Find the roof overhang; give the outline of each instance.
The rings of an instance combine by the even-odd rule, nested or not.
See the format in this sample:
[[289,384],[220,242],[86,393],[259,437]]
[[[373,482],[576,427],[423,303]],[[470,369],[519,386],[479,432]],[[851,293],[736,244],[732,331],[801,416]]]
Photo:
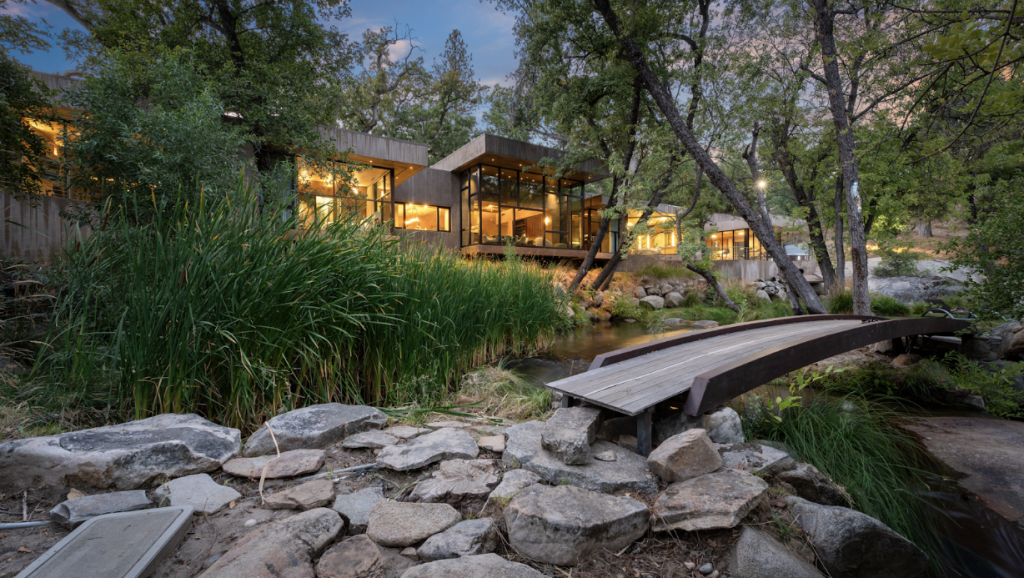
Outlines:
[[353,161],[370,165],[377,168],[389,168],[395,171],[395,185],[400,184],[424,168],[428,165],[428,153],[426,145],[332,127],[317,126],[317,130],[325,141],[331,142],[339,154],[349,150],[348,158]]
[[[543,165],[544,160],[553,161],[564,157],[567,153],[552,148],[489,134],[483,134],[445,158],[437,162],[432,168],[458,173],[480,163],[503,168],[533,172],[554,172],[553,167]],[[591,159],[563,173],[564,178],[581,181],[587,183],[596,182],[611,176],[597,159]]]

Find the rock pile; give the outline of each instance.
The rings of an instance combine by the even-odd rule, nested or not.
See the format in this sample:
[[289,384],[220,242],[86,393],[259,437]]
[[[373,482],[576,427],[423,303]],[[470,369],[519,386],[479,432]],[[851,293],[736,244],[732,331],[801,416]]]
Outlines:
[[768,281],[759,279],[755,282],[756,294],[757,297],[766,301],[778,300],[783,301],[789,300],[785,283],[777,276],[772,276]]

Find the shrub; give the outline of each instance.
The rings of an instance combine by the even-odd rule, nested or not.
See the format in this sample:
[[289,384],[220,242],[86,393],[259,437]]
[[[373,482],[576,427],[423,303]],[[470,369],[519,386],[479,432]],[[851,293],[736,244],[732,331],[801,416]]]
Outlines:
[[877,277],[888,277],[909,276],[918,274],[918,269],[916,261],[919,259],[918,254],[908,249],[898,250],[890,248],[891,249],[879,249],[882,256],[880,264],[876,266],[873,272]]
[[656,279],[689,279],[696,278],[700,275],[684,267],[668,266],[655,264],[651,264],[643,267],[632,274],[637,277],[647,276]]
[[633,303],[625,296],[620,296],[611,304],[610,311],[613,317],[623,318],[642,319],[645,314],[644,309],[638,304]]
[[926,302],[915,302],[911,304],[910,309],[911,314],[917,316],[921,316],[928,312],[933,306]]
[[949,374],[955,386],[981,396],[985,401],[985,410],[999,417],[1011,419],[1024,419],[1024,392],[1015,387],[1015,382],[1019,380],[1024,372],[1024,363],[1008,363],[1002,367],[989,366],[985,367],[956,352],[950,352],[943,360],[949,369]]
[[851,290],[843,290],[845,291],[831,293],[826,299],[826,303],[827,309],[830,314],[852,314],[853,310],[853,298]]
[[908,316],[911,312],[911,308],[892,297],[881,295],[875,295],[871,297],[871,306],[872,310],[876,315],[893,317],[894,316]]
[[703,304],[701,292],[693,289],[688,289],[683,295],[682,307],[695,307],[700,306]]

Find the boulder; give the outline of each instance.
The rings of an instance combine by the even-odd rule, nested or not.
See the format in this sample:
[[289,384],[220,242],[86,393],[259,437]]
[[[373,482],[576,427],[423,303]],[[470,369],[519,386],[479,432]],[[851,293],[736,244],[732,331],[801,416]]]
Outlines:
[[258,479],[264,475],[264,469],[266,479],[274,479],[292,477],[317,472],[323,464],[325,459],[325,450],[289,450],[277,455],[269,455],[251,458],[236,458],[226,462],[223,466],[224,471],[234,476]]
[[410,496],[409,501],[432,503],[447,503],[457,507],[461,506],[472,507],[474,512],[479,509],[493,489],[499,483],[498,468],[494,460],[456,460],[443,461],[437,470],[432,473],[432,477],[417,484]]
[[324,508],[318,508],[269,524],[246,535],[202,574],[200,578],[236,578],[242,576],[249,578],[311,578],[314,574],[312,560],[329,544],[333,541],[345,525],[337,512]]
[[402,574],[400,578],[546,578],[543,574],[526,565],[509,561],[495,554],[482,555],[436,561],[410,568]]
[[133,511],[148,508],[153,504],[146,496],[145,490],[134,490],[133,491],[113,492],[69,499],[59,504],[50,511],[50,518],[52,522],[62,525],[69,529],[73,529],[90,518],[105,514]]
[[348,449],[378,449],[397,444],[400,440],[396,437],[380,430],[370,430],[356,434],[345,439],[342,443],[342,447]]
[[745,526],[733,551],[729,567],[730,576],[737,578],[822,578],[822,574],[813,566],[792,552],[772,536]]
[[316,578],[385,578],[385,563],[377,545],[365,535],[357,535],[334,545],[324,552],[316,566]]
[[1017,330],[1009,339],[1005,349],[1002,353],[1004,358],[1011,359],[1018,359],[1022,356],[1024,356],[1024,331]]
[[737,412],[731,408],[726,407],[704,416],[703,423],[703,427],[707,432],[709,437],[713,442],[718,444],[735,443],[744,443],[744,438],[741,419]]
[[671,308],[675,308],[682,307],[683,303],[683,297],[680,293],[673,291],[664,294],[665,306]]
[[644,288],[640,286],[636,286],[633,290],[633,294],[636,299],[641,299],[647,296],[647,294]]
[[757,506],[767,493],[769,485],[763,480],[743,471],[727,469],[681,482],[674,483],[657,496],[653,507],[654,513],[653,530],[658,531],[678,530],[691,531],[732,528],[739,524],[751,509]]
[[651,310],[659,310],[663,308],[665,304],[665,299],[659,296],[652,295],[640,299],[640,305],[645,308]]
[[648,467],[655,474],[667,482],[680,482],[716,471],[724,465],[722,459],[704,429],[692,429],[668,439],[651,452],[647,460]]
[[505,510],[504,515],[510,545],[520,554],[539,562],[565,566],[575,565],[595,551],[604,549],[615,553],[646,534],[650,524],[650,512],[644,503],[629,497],[612,496],[571,486],[549,486],[535,485],[518,494]]
[[519,469],[507,471],[502,478],[501,482],[489,495],[479,515],[481,517],[489,517],[501,513],[510,501],[520,492],[528,487],[540,482],[540,477],[531,471]]
[[756,290],[755,295],[758,298],[765,301],[771,301],[771,297],[764,288],[760,288]]
[[197,514],[213,514],[234,501],[241,499],[241,494],[232,488],[218,484],[207,474],[197,474],[175,479],[160,486],[153,493],[158,503],[173,506],[192,506]]
[[269,509],[295,509],[305,511],[317,508],[328,507],[334,499],[334,482],[322,478],[309,481],[273,494],[267,497],[264,506]]
[[50,436],[23,439],[0,444],[0,492],[13,493],[36,488],[69,486],[103,488],[115,487],[121,490],[135,489],[148,484],[159,477],[177,477],[214,471],[239,452],[241,438],[239,430],[216,425],[196,415],[163,414],[146,419],[115,425]]
[[432,536],[446,530],[461,520],[461,515],[451,505],[430,503],[412,503],[385,501],[374,505],[370,512],[366,533],[378,545],[389,547],[405,547],[420,543]]
[[337,443],[348,436],[372,429],[379,429],[387,423],[387,415],[374,407],[348,405],[330,403],[311,406],[287,412],[271,419],[248,439],[245,446],[244,455],[249,457],[275,453],[275,445],[267,426],[272,430],[280,451],[309,448],[316,449],[324,449]]
[[867,278],[870,292],[888,296],[908,305],[915,302],[940,300],[945,297],[961,292],[965,288],[962,282],[954,278],[931,275],[893,277],[885,278],[872,275]]
[[359,534],[365,532],[371,509],[378,503],[385,501],[381,487],[368,487],[353,493],[337,495],[332,508],[339,513],[348,525],[348,534]]
[[377,457],[377,463],[395,471],[405,471],[422,468],[440,461],[450,459],[475,459],[480,452],[475,441],[470,434],[460,429],[452,428],[442,428],[399,445],[390,446],[383,449]]
[[722,456],[724,467],[732,469],[745,471],[764,476],[772,476],[796,467],[796,462],[786,453],[773,447],[754,443],[739,443],[737,444],[722,444],[717,446],[718,453]]
[[485,436],[477,440],[477,445],[481,448],[496,453],[503,453],[505,448],[505,435],[495,435],[493,436]]
[[843,507],[816,504],[803,499],[790,496],[786,498],[798,526],[807,534],[821,563],[833,578],[873,578],[879,576],[896,576],[912,578],[922,575],[928,567],[928,557],[922,550],[878,520],[859,512]]
[[425,561],[431,561],[492,553],[497,548],[499,536],[494,521],[489,518],[460,521],[450,528],[427,539],[417,550],[418,557]]
[[603,292],[597,291],[594,295],[592,299],[592,306],[596,308],[600,308],[604,302],[604,297]]
[[810,464],[798,463],[795,468],[775,474],[780,480],[789,484],[794,488],[799,496],[812,502],[825,505],[845,505],[847,502],[843,494],[833,483]]
[[582,465],[590,462],[590,446],[596,439],[597,432],[600,425],[601,410],[596,408],[578,407],[558,408],[547,421],[541,433],[541,444],[544,449],[551,452],[565,463],[571,465]]
[[[618,452],[617,462],[593,461],[586,465],[567,465],[541,447],[541,432],[545,424],[536,420],[515,425],[507,430],[508,439],[502,460],[510,468],[522,468],[538,474],[542,481],[553,485],[566,483],[586,489],[606,493],[632,493],[649,494],[657,491],[657,481],[648,470],[647,459],[634,453]],[[598,441],[593,444],[591,450],[596,453],[617,449],[614,444]]]
[[659,287],[660,294],[663,296],[669,293],[674,291],[674,287],[668,283],[662,283]]

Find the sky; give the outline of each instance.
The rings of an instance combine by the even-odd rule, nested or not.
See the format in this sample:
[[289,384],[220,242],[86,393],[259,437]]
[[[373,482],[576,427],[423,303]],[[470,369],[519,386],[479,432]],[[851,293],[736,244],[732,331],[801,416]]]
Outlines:
[[[352,17],[338,26],[354,39],[359,39],[364,30],[397,23],[410,26],[422,49],[418,54],[423,55],[428,64],[443,53],[445,40],[455,27],[461,31],[472,55],[475,71],[481,83],[492,87],[495,83],[506,84],[506,78],[515,68],[513,27],[514,16],[497,11],[490,2],[478,0],[351,0]],[[82,28],[61,10],[44,1],[40,0],[35,4],[8,4],[0,12],[16,12],[34,21],[44,19],[51,26],[54,37],[65,28]],[[55,45],[48,51],[15,56],[18,60],[37,71],[59,73],[75,69],[75,63],[66,60],[62,49]]]

